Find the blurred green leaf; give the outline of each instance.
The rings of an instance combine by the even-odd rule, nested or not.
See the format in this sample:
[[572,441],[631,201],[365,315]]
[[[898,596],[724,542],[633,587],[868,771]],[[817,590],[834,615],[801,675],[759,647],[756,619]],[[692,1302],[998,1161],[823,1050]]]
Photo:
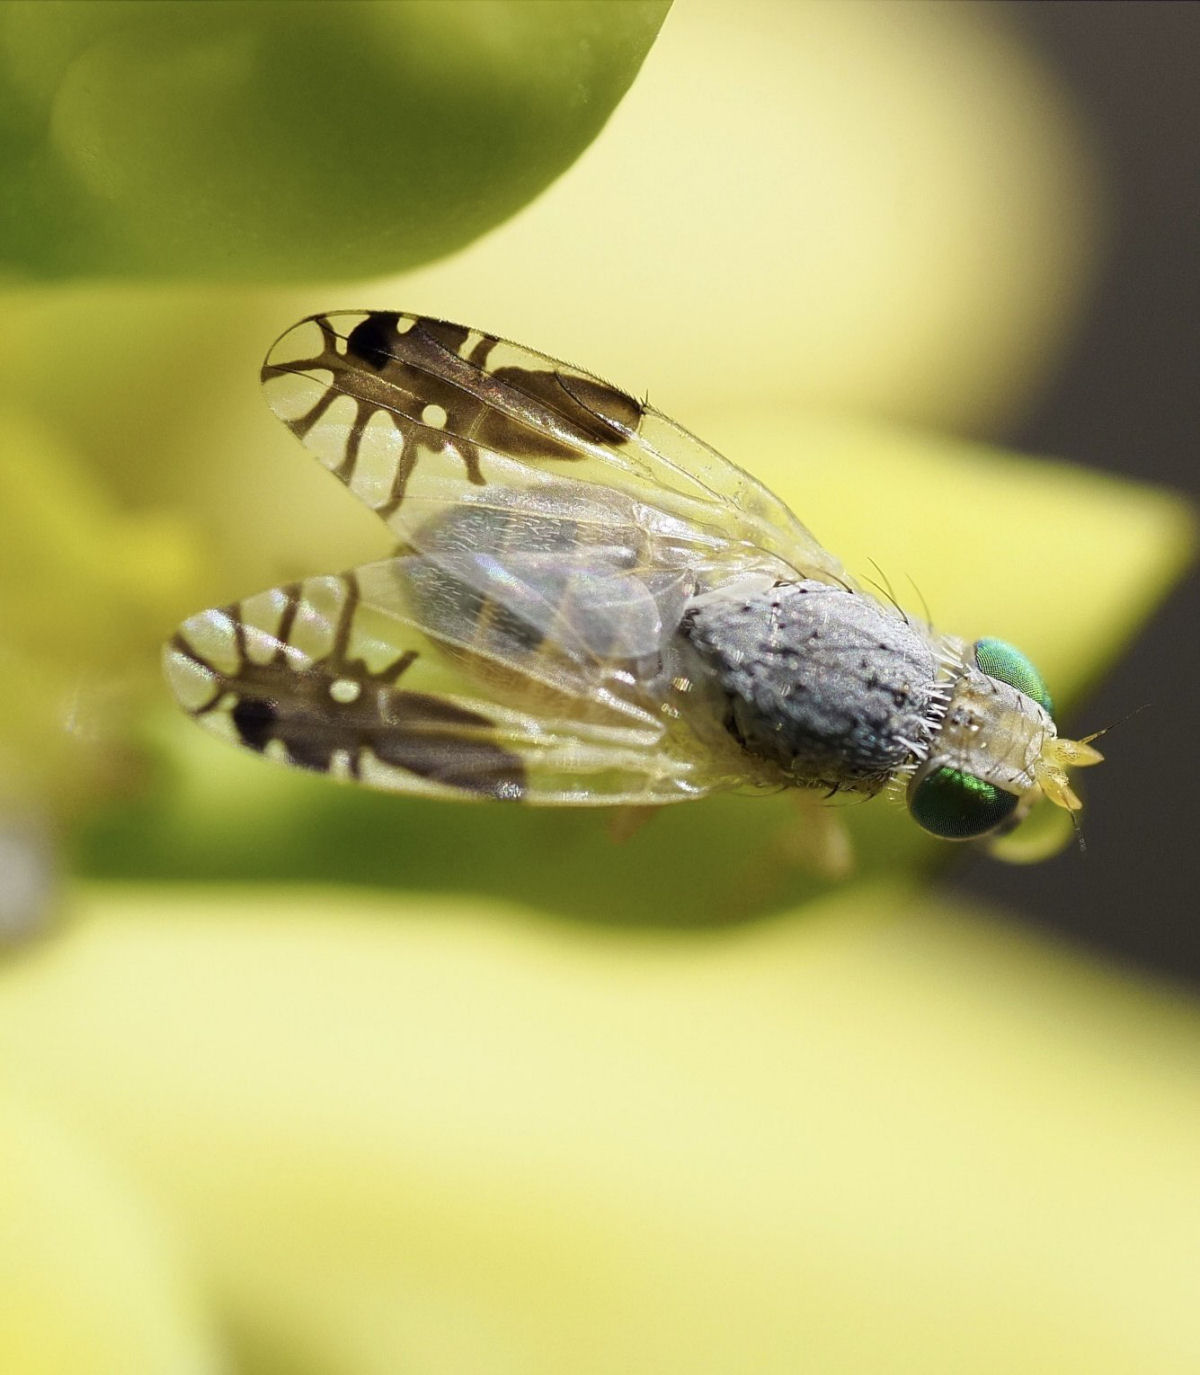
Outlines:
[[402,269],[457,250],[513,213],[565,169],[596,135],[636,74],[667,11],[667,0],[577,1],[548,5],[525,0],[489,0],[484,4],[257,1],[199,5],[183,0],[152,4],[97,0],[85,5],[30,1],[0,8],[0,172],[6,189],[0,213],[0,257],[18,271],[51,278],[84,274],[262,281],[363,276]]
[[124,746],[131,719],[158,684],[152,653],[164,627],[200,586],[202,544],[186,521],[161,508],[133,511],[116,503],[92,466],[38,414],[0,403],[0,508],[6,521],[0,547],[0,669],[5,681],[5,710],[0,719],[0,809],[22,817],[32,806],[65,816],[100,788],[110,795],[131,783],[140,770]]

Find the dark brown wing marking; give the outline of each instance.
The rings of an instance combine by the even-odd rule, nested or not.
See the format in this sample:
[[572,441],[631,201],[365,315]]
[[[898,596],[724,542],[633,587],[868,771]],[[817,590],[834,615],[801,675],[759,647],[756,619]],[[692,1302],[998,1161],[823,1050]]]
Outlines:
[[301,321],[274,341],[261,372],[267,401],[278,418],[406,543],[428,514],[500,488],[569,481],[621,492],[637,502],[656,538],[668,532],[692,546],[698,581],[708,583],[767,567],[848,587],[846,572],[781,501],[760,483],[651,406],[579,368],[494,335],[456,324],[398,311],[327,311]]
[[[332,378],[309,410],[284,422],[303,441],[338,399],[349,396],[356,409],[335,474],[349,486],[354,474],[364,433],[375,415],[388,415],[396,426],[401,452],[388,497],[374,508],[386,519],[399,508],[419,456],[414,433],[431,453],[457,456],[472,484],[485,485],[480,451],[517,452],[530,459],[577,461],[586,456],[588,444],[620,445],[636,434],[644,409],[636,399],[590,376],[561,367],[538,369],[510,365],[488,370],[488,358],[500,339],[479,333],[473,346],[468,328],[425,317],[414,319],[392,311],[367,314],[343,339],[325,315],[310,317],[321,333],[322,349],[307,358],[265,363],[261,374],[264,384],[278,377],[328,372]],[[426,422],[431,407],[440,412],[438,425]]]
[[[167,671],[185,703],[189,695],[184,679],[195,681],[197,671],[209,689],[207,697],[187,704],[193,717],[226,708],[240,742],[261,753],[277,742],[291,764],[328,773],[342,755],[350,776],[358,779],[369,756],[432,782],[477,796],[503,800],[520,800],[527,786],[522,759],[495,742],[493,721],[445,699],[395,686],[419,655],[407,650],[377,672],[346,652],[359,593],[352,574],[337,579],[343,595],[332,647],[319,658],[300,654],[290,643],[303,592],[299,583],[278,590],[285,603],[277,625],[269,631],[248,625],[240,603],[186,621],[169,643]],[[275,650],[257,662],[248,649],[248,627]],[[215,639],[221,651],[200,649]]]

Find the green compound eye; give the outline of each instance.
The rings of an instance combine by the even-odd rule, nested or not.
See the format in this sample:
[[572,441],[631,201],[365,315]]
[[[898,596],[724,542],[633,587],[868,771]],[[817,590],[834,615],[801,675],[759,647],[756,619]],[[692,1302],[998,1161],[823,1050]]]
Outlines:
[[1014,812],[1019,800],[1017,796],[981,779],[949,766],[941,766],[916,779],[910,788],[907,801],[912,818],[927,832],[945,839],[966,840],[981,836],[996,828]]
[[1049,714],[1053,714],[1052,700],[1045,683],[1038,671],[1023,653],[1005,641],[985,637],[974,644],[975,663],[982,672],[1019,690],[1036,702]]

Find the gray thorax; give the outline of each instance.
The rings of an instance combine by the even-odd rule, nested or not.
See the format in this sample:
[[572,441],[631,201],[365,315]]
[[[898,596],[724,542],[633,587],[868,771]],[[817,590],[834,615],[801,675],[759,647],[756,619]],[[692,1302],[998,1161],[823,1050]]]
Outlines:
[[722,725],[748,752],[777,765],[790,783],[874,792],[896,771],[926,757],[944,711],[948,683],[939,680],[938,655],[927,630],[865,594],[810,580],[764,588],[732,585],[705,593],[687,607],[680,628],[683,670],[700,686],[717,689],[706,694],[723,716]]

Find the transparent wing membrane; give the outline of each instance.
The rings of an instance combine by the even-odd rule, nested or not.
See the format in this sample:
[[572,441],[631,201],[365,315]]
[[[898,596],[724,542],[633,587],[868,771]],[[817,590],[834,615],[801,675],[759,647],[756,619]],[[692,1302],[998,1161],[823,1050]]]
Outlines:
[[442,321],[390,312],[347,312],[309,317],[283,335],[271,349],[262,372],[266,397],[278,416],[357,495],[405,539],[435,511],[454,505],[472,490],[497,486],[511,491],[549,477],[616,490],[647,506],[647,519],[686,529],[697,546],[709,545],[712,557],[735,565],[777,558],[794,574],[845,584],[848,575],[783,504],[754,479],[656,410],[590,374],[493,336]]

